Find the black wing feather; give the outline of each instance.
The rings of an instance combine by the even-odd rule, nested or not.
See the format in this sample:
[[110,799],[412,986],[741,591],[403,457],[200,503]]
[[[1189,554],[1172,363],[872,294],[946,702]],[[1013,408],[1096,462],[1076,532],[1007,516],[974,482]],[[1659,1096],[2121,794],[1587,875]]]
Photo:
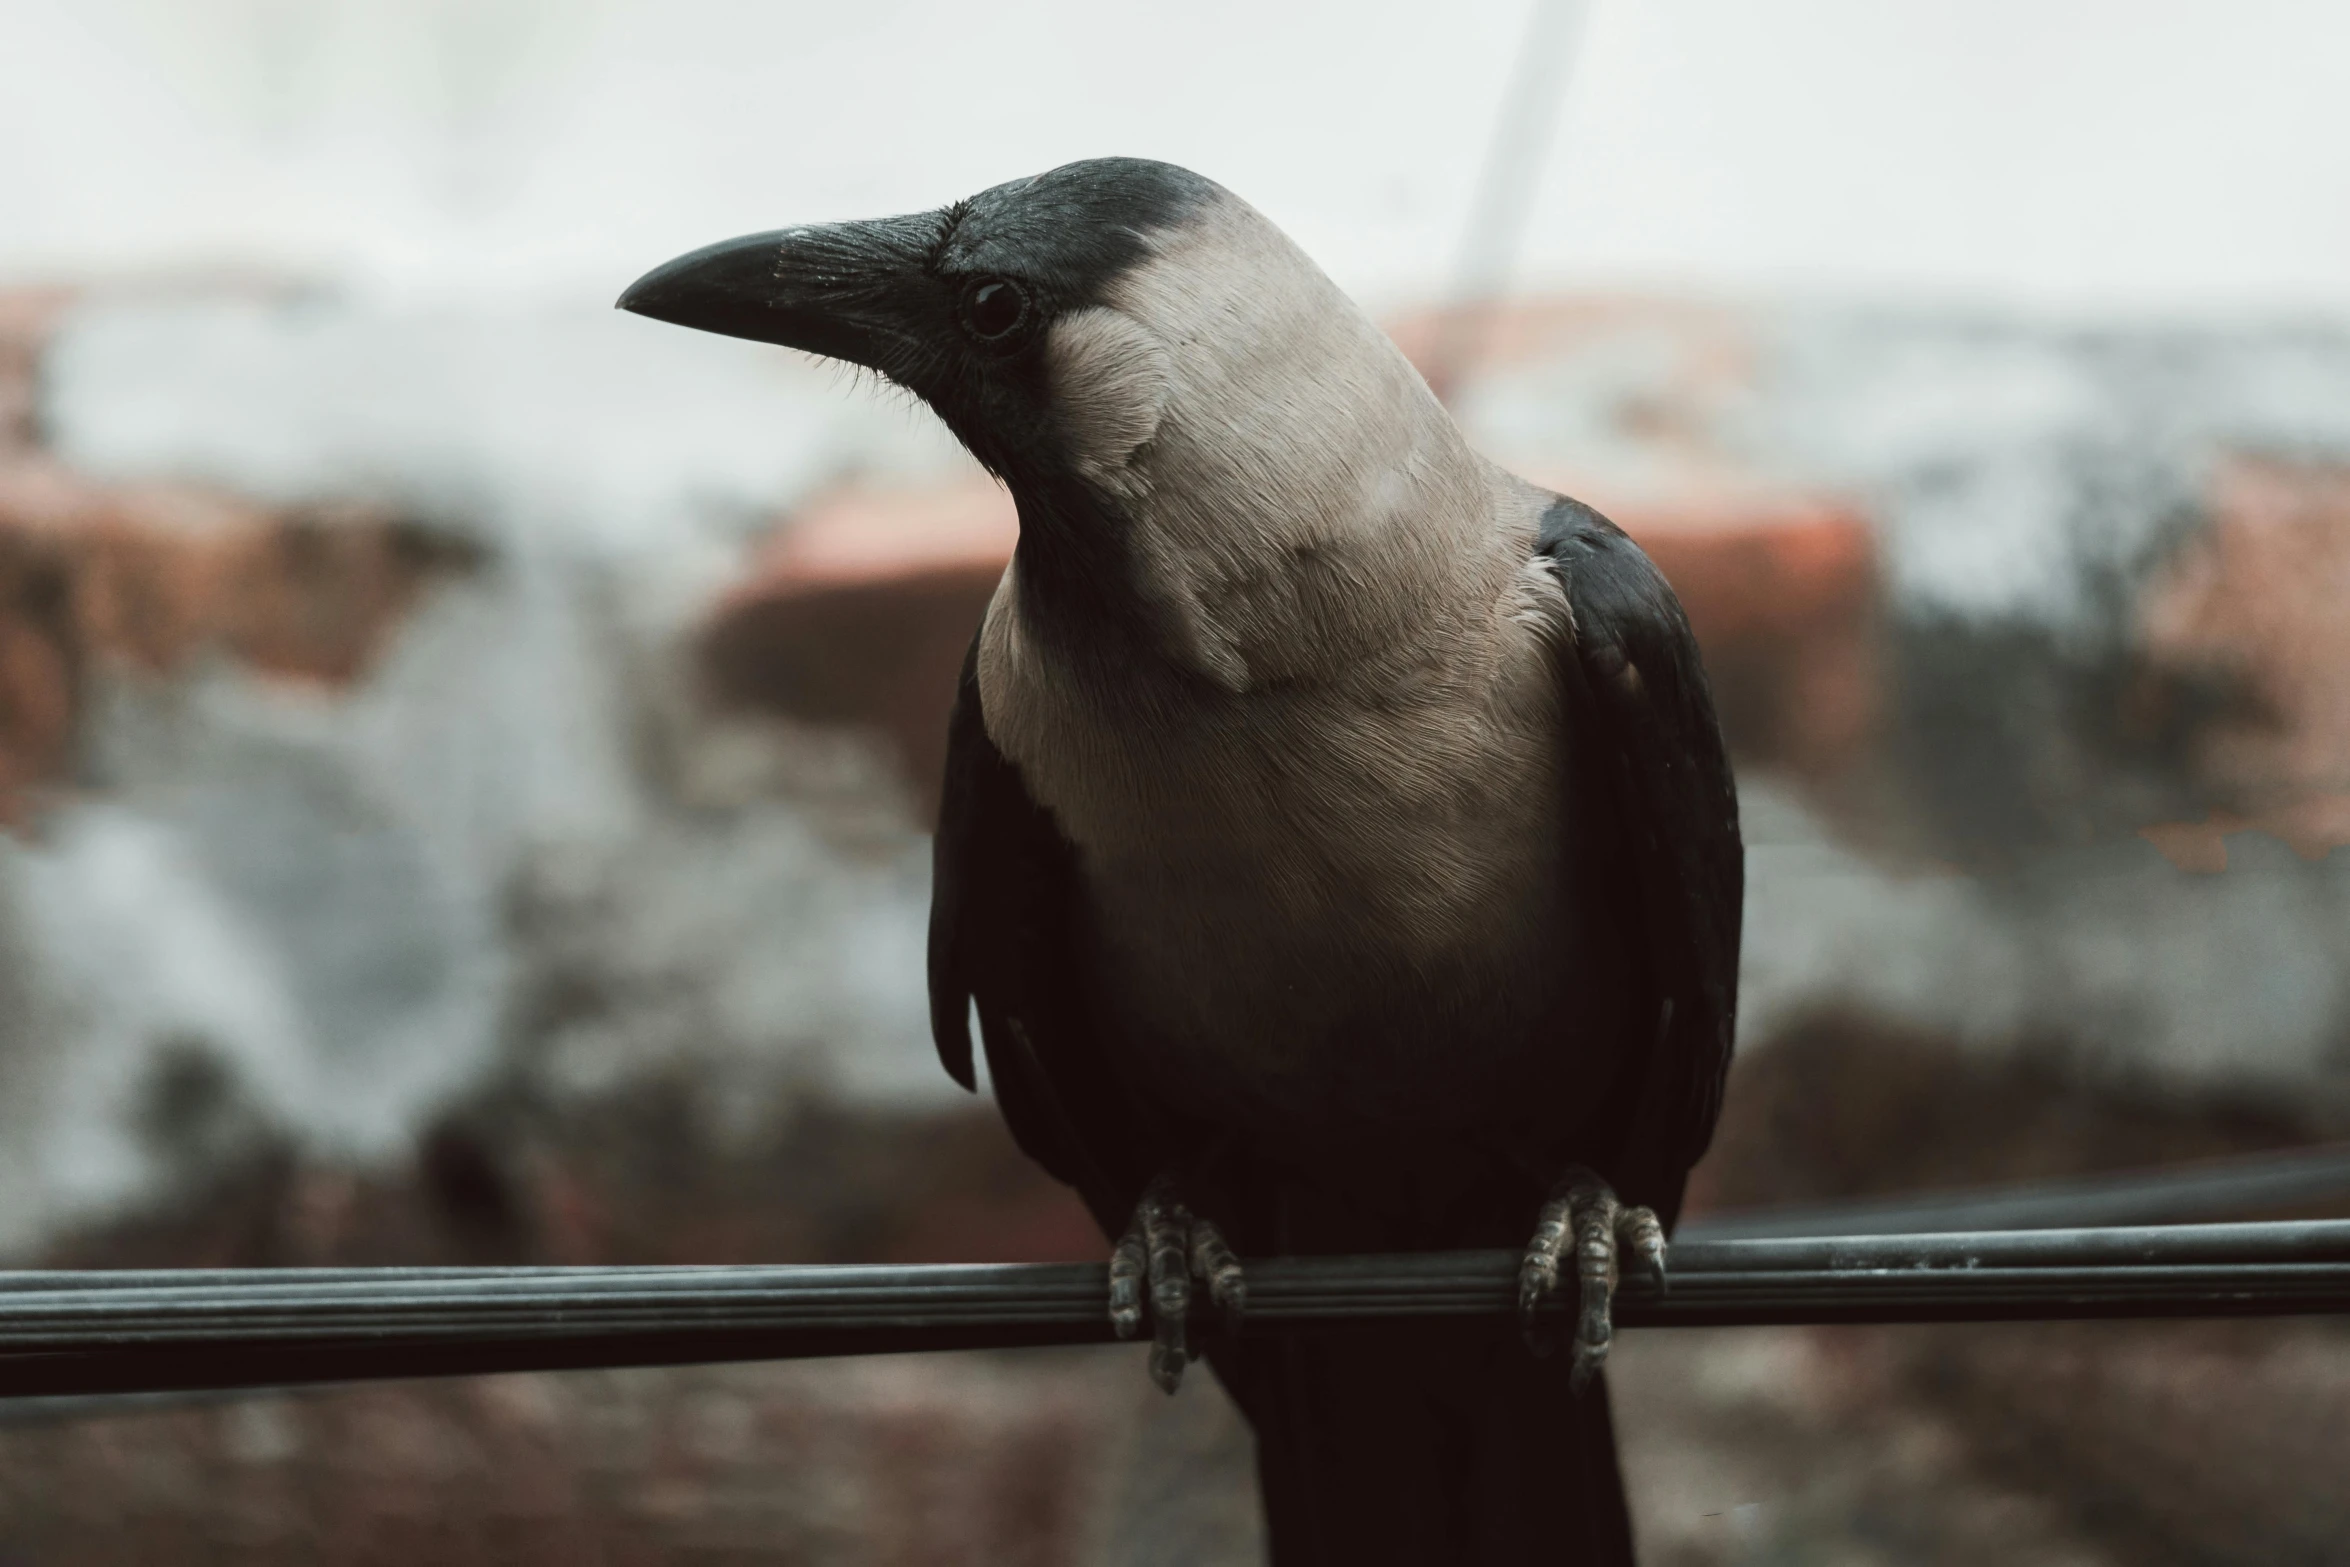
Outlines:
[[976,1009],[993,1087],[1006,1123],[1023,1152],[1082,1196],[1107,1233],[1121,1228],[1149,1173],[1132,1108],[1105,1068],[1083,971],[1076,851],[987,734],[976,677],[977,639],[965,661],[950,727],[940,821],[935,840],[928,974],[933,1037],[944,1067],[965,1088],[975,1087],[969,1019]]
[[1648,1203],[1673,1222],[1687,1170],[1707,1150],[1718,1118],[1733,1045],[1743,894],[1743,857],[1734,784],[1697,646],[1679,602],[1652,562],[1615,525],[1580,503],[1561,497],[1543,516],[1537,548],[1551,562],[1571,610],[1570,636],[1560,655],[1560,676],[1576,741],[1604,777],[1624,903],[1637,917],[1652,993],[1655,1043],[1631,1087],[1615,1181],[1629,1199]]

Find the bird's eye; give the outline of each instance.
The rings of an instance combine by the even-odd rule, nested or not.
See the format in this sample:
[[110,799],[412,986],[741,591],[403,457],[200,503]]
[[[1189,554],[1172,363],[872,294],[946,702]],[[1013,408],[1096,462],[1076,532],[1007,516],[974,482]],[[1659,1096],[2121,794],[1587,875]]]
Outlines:
[[1029,309],[1027,296],[1017,283],[1001,278],[981,278],[973,282],[964,292],[963,317],[974,335],[983,340],[999,341],[1009,336],[1026,321]]

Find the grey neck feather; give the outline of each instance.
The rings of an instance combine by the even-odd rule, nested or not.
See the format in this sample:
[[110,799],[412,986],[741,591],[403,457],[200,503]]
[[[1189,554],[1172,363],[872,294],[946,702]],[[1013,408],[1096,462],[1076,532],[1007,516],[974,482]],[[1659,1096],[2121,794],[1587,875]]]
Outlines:
[[[1230,691],[1327,677],[1405,639],[1427,615],[1448,615],[1462,596],[1494,601],[1523,562],[1492,529],[1497,490],[1512,483],[1471,451],[1415,370],[1370,319],[1273,225],[1238,199],[1224,194],[1155,242],[1152,254],[1112,285],[1103,303],[1056,322],[1047,351],[1061,441],[1074,481],[1122,535],[1116,555],[1149,649],[1171,666]],[[1051,511],[1064,526],[1069,498],[1023,494],[1023,513]],[[1022,613],[1049,614],[1041,596]]]

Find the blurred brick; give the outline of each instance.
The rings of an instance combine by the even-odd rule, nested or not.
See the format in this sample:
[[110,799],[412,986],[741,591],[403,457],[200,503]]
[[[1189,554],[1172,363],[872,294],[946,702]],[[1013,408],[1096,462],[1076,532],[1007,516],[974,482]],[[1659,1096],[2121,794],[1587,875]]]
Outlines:
[[467,561],[463,550],[389,517],[313,512],[274,513],[207,493],[161,488],[114,488],[84,484],[37,457],[0,467],[0,819],[21,822],[35,793],[68,778],[84,674],[96,663],[152,675],[179,670],[204,651],[218,652],[272,678],[338,687],[356,680],[381,652],[430,579]]
[[709,691],[725,707],[778,713],[805,721],[866,726],[886,737],[918,790],[925,819],[934,814],[953,690],[967,647],[1017,539],[1017,518],[1010,495],[990,481],[980,479],[916,488],[848,488],[822,497],[794,517],[714,610],[700,642],[700,663]]
[[1815,776],[1835,773],[1856,760],[1874,733],[1881,705],[1878,653],[1882,602],[1875,533],[1865,515],[1831,501],[1733,492],[1674,501],[1621,504],[1611,513],[1654,560],[1683,602],[1702,647],[1730,744],[1742,759]]
[[932,572],[984,571],[992,583],[1010,557],[1018,535],[1017,509],[1008,491],[982,474],[918,487],[848,486],[828,492],[801,509],[755,561],[751,579],[735,596],[761,597],[795,589],[827,589],[857,583],[889,582]]
[[1481,305],[1444,307],[1412,312],[1382,323],[1413,364],[1434,382],[1473,371],[1478,378],[1547,362],[1592,355],[1612,342],[1639,341],[1652,356],[1660,348],[1667,366],[1665,395],[1635,411],[1677,425],[1669,406],[1691,407],[1725,391],[1751,384],[1755,359],[1751,337],[1737,312],[1682,300],[1618,294],[1582,294],[1564,297],[1514,298]]
[[464,548],[389,515],[352,508],[275,509],[187,485],[102,485],[77,474],[39,449],[34,385],[45,339],[71,297],[62,290],[0,291],[0,826],[24,823],[43,792],[70,780],[85,676],[97,664],[155,675],[179,669],[203,651],[217,651],[271,677],[340,687],[358,678],[376,657],[434,574],[471,563]]
[[[710,692],[721,705],[815,722],[865,725],[887,737],[932,812],[953,689],[967,646],[1017,538],[1016,511],[1003,489],[985,481],[896,490],[860,488],[829,494],[793,519],[715,608],[701,638],[700,663]],[[1664,502],[1610,504],[1609,511],[1640,541],[1679,591],[1704,646],[1732,744],[1747,759],[1815,774],[1834,772],[1853,759],[1870,736],[1878,711],[1876,644],[1880,598],[1874,537],[1865,518],[1847,508],[1803,497],[1723,491]]]
[[2225,686],[2237,696],[2230,714],[2195,735],[2190,759],[2201,793],[2221,803],[2205,821],[2159,825],[2145,835],[2184,869],[2224,870],[2227,833],[2265,830],[2313,860],[2350,841],[2350,615],[2350,467],[2244,456],[2222,466],[2209,499],[2209,524],[2159,574],[2141,604],[2141,630],[2150,658],[2172,672]]

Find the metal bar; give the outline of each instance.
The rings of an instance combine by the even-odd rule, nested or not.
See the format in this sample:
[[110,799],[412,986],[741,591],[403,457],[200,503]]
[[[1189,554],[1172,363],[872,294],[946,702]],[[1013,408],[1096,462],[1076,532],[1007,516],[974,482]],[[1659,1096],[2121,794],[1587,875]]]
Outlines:
[[1513,70],[1473,191],[1448,304],[1439,321],[1424,369],[1432,391],[1449,404],[1486,349],[1495,307],[1505,291],[1533,205],[1539,173],[1562,110],[1590,9],[1587,0],[1534,0]]
[[[329,1270],[0,1274],[0,1396],[40,1396],[311,1383],[394,1377],[1102,1342],[1108,1340],[1105,1270],[1097,1264],[955,1266]],[[1628,1277],[1618,1299],[1623,1326],[2350,1313],[2350,1220],[2285,1223],[1924,1235],[1680,1241],[1672,1248],[1670,1289]],[[1432,1319],[1485,1319],[1507,1332],[1514,1312],[1517,1258],[1500,1251],[1399,1256],[1267,1259],[1249,1264],[1246,1332],[1314,1331]]]
[[2155,1171],[2057,1181],[2037,1181],[1894,1198],[1725,1212],[1686,1220],[1679,1231],[1685,1240],[1946,1232],[2089,1226],[2174,1224],[2212,1220],[2350,1196],[2350,1143],[2297,1150],[2200,1161]]

